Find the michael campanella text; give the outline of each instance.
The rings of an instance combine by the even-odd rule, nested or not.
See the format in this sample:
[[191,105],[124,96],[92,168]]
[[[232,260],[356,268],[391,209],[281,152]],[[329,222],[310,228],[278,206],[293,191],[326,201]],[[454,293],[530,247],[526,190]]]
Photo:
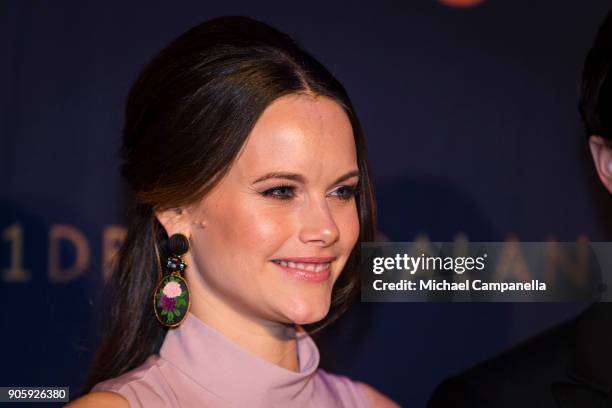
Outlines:
[[471,280],[467,279],[462,282],[450,282],[446,280],[439,281],[433,279],[416,282],[403,279],[397,282],[385,282],[376,279],[373,283],[373,288],[378,291],[385,290],[414,291],[418,290],[433,291],[465,291],[469,290],[494,291],[504,292],[507,291],[546,291],[546,283],[535,280],[528,282],[484,282],[481,280]]

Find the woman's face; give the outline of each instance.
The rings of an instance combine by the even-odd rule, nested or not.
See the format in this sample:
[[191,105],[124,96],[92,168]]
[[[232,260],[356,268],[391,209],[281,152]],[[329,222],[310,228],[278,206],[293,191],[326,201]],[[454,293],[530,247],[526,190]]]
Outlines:
[[[359,221],[353,190],[359,179],[355,144],[351,125],[347,116],[339,105],[327,97],[293,94],[276,99],[263,113],[255,125],[237,159],[224,179],[191,210],[192,222],[201,228],[192,228],[190,257],[197,270],[197,276],[188,276],[190,286],[195,283],[202,288],[194,296],[208,297],[206,304],[224,305],[251,318],[288,323],[306,324],[322,320],[329,311],[332,289],[358,239]],[[277,261],[293,258],[332,258],[328,264],[322,259],[293,264],[280,265]]]

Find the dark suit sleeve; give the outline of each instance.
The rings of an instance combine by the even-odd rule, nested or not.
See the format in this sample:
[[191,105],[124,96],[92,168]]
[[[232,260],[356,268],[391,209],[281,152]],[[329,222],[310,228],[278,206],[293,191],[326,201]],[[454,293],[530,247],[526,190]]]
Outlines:
[[[549,329],[488,360],[480,363],[457,375],[447,378],[438,385],[433,392],[426,408],[554,408],[559,408],[553,396],[550,386],[567,374],[571,344],[570,340],[575,326],[575,319],[571,319]],[[587,408],[585,404],[577,406]]]
[[431,396],[426,408],[488,408],[493,406],[486,403],[482,396],[475,387],[461,377],[450,377],[442,382],[436,387]]

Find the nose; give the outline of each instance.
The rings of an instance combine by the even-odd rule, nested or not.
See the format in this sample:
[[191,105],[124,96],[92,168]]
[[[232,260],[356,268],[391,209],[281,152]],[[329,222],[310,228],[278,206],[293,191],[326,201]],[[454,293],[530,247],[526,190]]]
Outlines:
[[302,226],[300,232],[300,238],[302,242],[310,244],[316,244],[323,247],[329,246],[338,240],[340,232],[327,202],[325,199],[317,200],[312,199],[303,208],[301,219]]

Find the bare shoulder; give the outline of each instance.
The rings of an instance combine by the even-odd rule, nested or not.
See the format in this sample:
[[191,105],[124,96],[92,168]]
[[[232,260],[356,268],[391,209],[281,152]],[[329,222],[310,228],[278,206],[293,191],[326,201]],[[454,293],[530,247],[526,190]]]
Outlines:
[[109,391],[96,391],[87,394],[71,402],[64,407],[69,408],[129,408],[129,404],[126,398],[117,393]]
[[377,408],[401,408],[399,404],[392,400],[369,385],[362,382],[356,381],[357,386],[364,390],[365,393],[368,397],[371,403],[371,406]]

